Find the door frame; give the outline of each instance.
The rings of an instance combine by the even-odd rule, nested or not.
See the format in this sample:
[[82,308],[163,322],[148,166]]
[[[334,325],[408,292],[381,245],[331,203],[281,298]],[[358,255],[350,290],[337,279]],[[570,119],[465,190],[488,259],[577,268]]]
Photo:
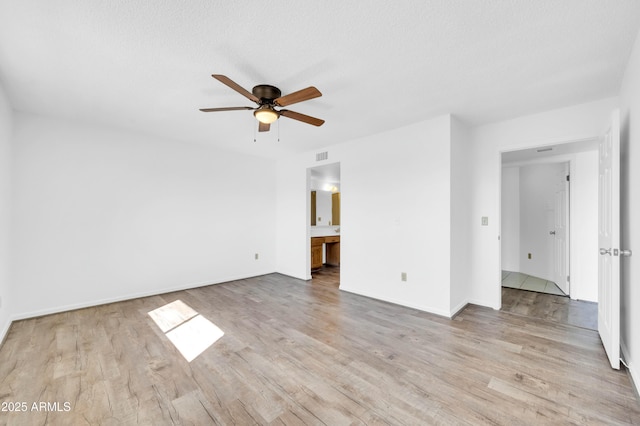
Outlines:
[[310,220],[311,216],[311,196],[312,186],[311,182],[312,178],[312,170],[322,168],[329,166],[337,166],[340,174],[340,179],[339,184],[342,189],[342,165],[340,160],[335,161],[329,161],[306,167],[306,228],[306,267],[305,266],[306,280],[308,281],[312,279],[311,268],[311,237],[312,237]]
[[[549,147],[574,143],[591,143],[598,138],[593,137],[583,138],[555,141],[551,143],[533,143],[533,144],[516,148],[510,147],[498,150],[498,231],[498,269],[496,275],[498,277],[497,286],[499,300],[498,309],[502,306],[501,280],[502,276],[502,182],[503,154],[507,153],[533,149],[540,149]],[[571,176],[575,175],[576,167],[574,154],[559,154],[555,156],[510,163],[514,165],[526,165],[556,162],[569,162],[569,173]],[[571,208],[569,212],[569,239],[568,243],[570,252],[568,262],[568,274],[571,278],[574,275],[572,269],[576,263],[572,261],[573,254],[574,240],[576,234],[571,227],[571,223],[576,223],[575,216],[578,212],[576,208]],[[575,191],[570,191],[569,196],[569,206],[575,206]],[[573,282],[570,282],[569,289],[570,292],[569,297],[575,300],[575,287]],[[593,190],[597,191],[597,187]]]

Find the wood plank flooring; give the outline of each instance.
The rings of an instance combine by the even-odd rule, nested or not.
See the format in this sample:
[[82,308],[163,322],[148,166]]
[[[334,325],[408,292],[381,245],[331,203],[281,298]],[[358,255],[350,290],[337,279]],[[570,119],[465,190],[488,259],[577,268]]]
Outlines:
[[317,285],[325,285],[337,288],[339,287],[340,279],[340,266],[334,266],[324,264],[322,268],[312,271],[312,284]]
[[543,319],[593,330],[597,330],[597,303],[584,301],[573,300],[568,297],[517,289],[502,287],[502,311]]
[[[432,424],[478,425],[589,424],[640,424],[640,410],[626,373],[610,369],[596,331],[470,305],[453,320],[343,292],[329,285],[317,285],[275,274],[15,322],[0,350],[0,404],[26,402],[26,412],[0,412],[0,425],[148,425],[271,424],[275,425]],[[219,340],[191,362],[187,362],[147,313],[179,299],[225,332]],[[33,402],[50,402],[49,411],[33,411]]]

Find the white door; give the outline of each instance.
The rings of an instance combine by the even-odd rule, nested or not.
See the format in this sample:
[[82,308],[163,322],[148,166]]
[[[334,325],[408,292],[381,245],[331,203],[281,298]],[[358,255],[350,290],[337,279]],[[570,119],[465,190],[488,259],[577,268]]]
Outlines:
[[620,232],[620,189],[619,185],[620,173],[620,155],[619,150],[620,140],[620,114],[618,109],[612,113],[611,121],[599,142],[599,189],[598,193],[599,213],[599,248],[598,277],[598,330],[612,368],[619,369],[620,347],[620,258],[619,254]]
[[568,163],[564,163],[562,168],[558,173],[556,177],[554,205],[554,226],[552,232],[554,246],[553,251],[554,281],[565,294],[569,295],[569,228],[569,182],[567,178],[569,175],[569,170]]

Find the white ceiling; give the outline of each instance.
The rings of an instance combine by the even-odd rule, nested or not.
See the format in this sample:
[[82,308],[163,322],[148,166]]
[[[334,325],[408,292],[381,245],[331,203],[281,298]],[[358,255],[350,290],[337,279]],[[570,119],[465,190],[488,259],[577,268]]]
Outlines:
[[[0,0],[0,79],[16,110],[100,123],[265,156],[278,156],[284,151],[306,151],[406,125],[450,111],[473,125],[616,95],[640,22],[640,0],[503,0],[327,1],[113,0],[99,2],[83,0]],[[243,97],[209,76],[213,73],[224,74],[249,90],[256,84],[265,83],[277,86],[286,94],[314,84],[324,96],[288,108],[327,120],[324,126],[318,128],[282,117],[269,134],[258,134],[258,143],[253,143],[256,124],[250,110],[203,114],[197,108],[253,105]]]

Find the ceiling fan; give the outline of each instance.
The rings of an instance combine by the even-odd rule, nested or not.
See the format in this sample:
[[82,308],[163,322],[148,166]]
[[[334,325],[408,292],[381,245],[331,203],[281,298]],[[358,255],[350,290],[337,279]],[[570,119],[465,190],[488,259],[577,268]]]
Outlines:
[[321,126],[325,121],[320,119],[285,109],[276,110],[276,107],[283,107],[322,96],[321,92],[313,86],[282,96],[280,90],[276,87],[269,85],[258,85],[253,88],[251,93],[224,75],[213,74],[212,77],[241,94],[258,105],[256,108],[247,106],[243,107],[204,108],[199,110],[205,112],[212,112],[238,110],[253,110],[256,118],[259,122],[259,132],[270,131],[270,124],[274,122],[281,116],[282,116],[316,126]]

